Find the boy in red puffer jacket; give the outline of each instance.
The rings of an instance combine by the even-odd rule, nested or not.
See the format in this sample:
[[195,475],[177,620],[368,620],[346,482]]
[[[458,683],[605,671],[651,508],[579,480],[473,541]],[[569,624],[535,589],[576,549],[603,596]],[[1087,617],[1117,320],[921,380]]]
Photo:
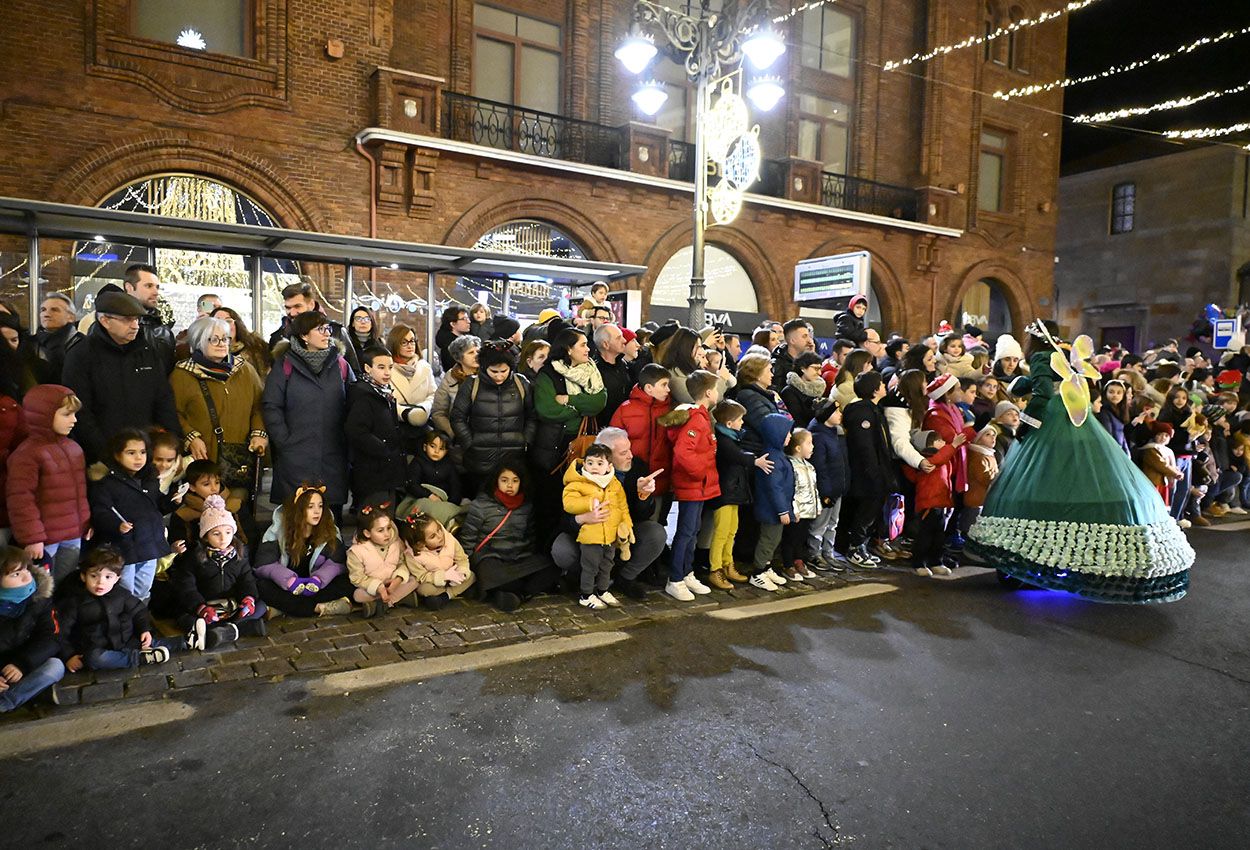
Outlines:
[[721,493],[716,460],[716,440],[709,410],[718,400],[717,376],[704,370],[695,370],[687,379],[687,390],[695,403],[678,407],[660,421],[669,428],[668,436],[672,444],[672,489],[678,504],[677,525],[672,544],[669,581],[665,592],[679,601],[693,601],[695,594],[708,594],[712,590],[697,579],[693,571],[694,552],[702,520],[702,512],[707,501],[719,497]]
[[5,486],[14,542],[23,546],[33,560],[51,558],[53,578],[58,582],[75,572],[83,538],[88,534],[90,522],[84,454],[79,445],[67,436],[76,424],[81,402],[68,387],[51,384],[34,386],[23,398],[23,414],[29,436],[11,453],[7,463],[8,475]]
[[930,473],[923,473],[907,464],[902,465],[904,474],[915,486],[915,506],[920,519],[920,526],[913,548],[917,574],[922,576],[949,575],[952,570],[941,561],[944,547],[944,531],[950,512],[955,506],[952,485],[952,473],[957,452],[974,432],[969,428],[956,434],[948,445],[936,431],[918,431],[913,436],[913,445],[934,467]]
[[672,448],[665,427],[658,420],[671,411],[670,388],[670,373],[664,366],[653,363],[645,366],[639,371],[638,382],[630,396],[614,413],[609,425],[625,430],[629,436],[633,455],[647,463],[649,473],[663,470],[656,478],[656,497],[663,496],[669,491]]
[[10,536],[9,532],[10,528],[5,490],[8,459],[12,451],[25,437],[22,406],[17,400],[10,396],[0,393],[0,543],[7,544]]

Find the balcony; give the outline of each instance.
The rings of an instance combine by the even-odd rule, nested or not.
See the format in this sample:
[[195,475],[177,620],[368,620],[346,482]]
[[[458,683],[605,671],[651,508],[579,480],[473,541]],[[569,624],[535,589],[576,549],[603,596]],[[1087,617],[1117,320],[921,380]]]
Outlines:
[[[445,91],[442,95],[441,135],[448,139],[549,158],[623,170],[630,169],[631,126],[613,127]],[[831,172],[822,172],[817,203],[827,207],[917,222],[919,206],[917,190]],[[657,160],[666,164],[659,176],[692,183],[695,175],[694,144],[670,139],[662,143],[667,155]],[[785,160],[766,160],[761,167],[760,180],[751,188],[754,193],[771,197],[801,199],[787,192],[793,181],[788,179],[789,165]]]

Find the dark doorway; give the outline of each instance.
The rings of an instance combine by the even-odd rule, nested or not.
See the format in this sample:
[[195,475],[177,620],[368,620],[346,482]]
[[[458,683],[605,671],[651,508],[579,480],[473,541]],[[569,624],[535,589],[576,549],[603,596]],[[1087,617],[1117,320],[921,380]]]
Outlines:
[[1122,326],[1103,327],[1100,332],[1100,346],[1119,344],[1127,352],[1136,352],[1136,341],[1137,329],[1134,325]]

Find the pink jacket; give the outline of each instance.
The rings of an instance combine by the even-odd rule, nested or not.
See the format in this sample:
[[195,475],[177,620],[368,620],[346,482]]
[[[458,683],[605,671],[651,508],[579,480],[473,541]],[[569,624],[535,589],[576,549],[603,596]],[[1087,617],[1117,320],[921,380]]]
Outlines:
[[406,547],[401,541],[395,540],[384,551],[370,541],[356,542],[348,551],[347,562],[349,577],[353,585],[363,589],[372,596],[377,596],[381,585],[397,577],[404,581],[410,580],[411,576],[408,566],[408,561],[411,556]]

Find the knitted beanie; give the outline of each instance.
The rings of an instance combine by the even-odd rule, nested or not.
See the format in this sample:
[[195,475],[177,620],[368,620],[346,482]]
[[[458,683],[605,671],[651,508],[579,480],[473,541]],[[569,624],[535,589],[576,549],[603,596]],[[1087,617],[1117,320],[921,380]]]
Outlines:
[[994,413],[994,418],[998,419],[1006,413],[1010,411],[1014,411],[1019,412],[1019,407],[1011,401],[1001,401],[995,406]]
[[203,511],[200,518],[200,534],[201,538],[214,528],[226,526],[233,532],[237,532],[237,525],[233,516],[226,508],[224,500],[221,496],[213,494],[205,498]]

